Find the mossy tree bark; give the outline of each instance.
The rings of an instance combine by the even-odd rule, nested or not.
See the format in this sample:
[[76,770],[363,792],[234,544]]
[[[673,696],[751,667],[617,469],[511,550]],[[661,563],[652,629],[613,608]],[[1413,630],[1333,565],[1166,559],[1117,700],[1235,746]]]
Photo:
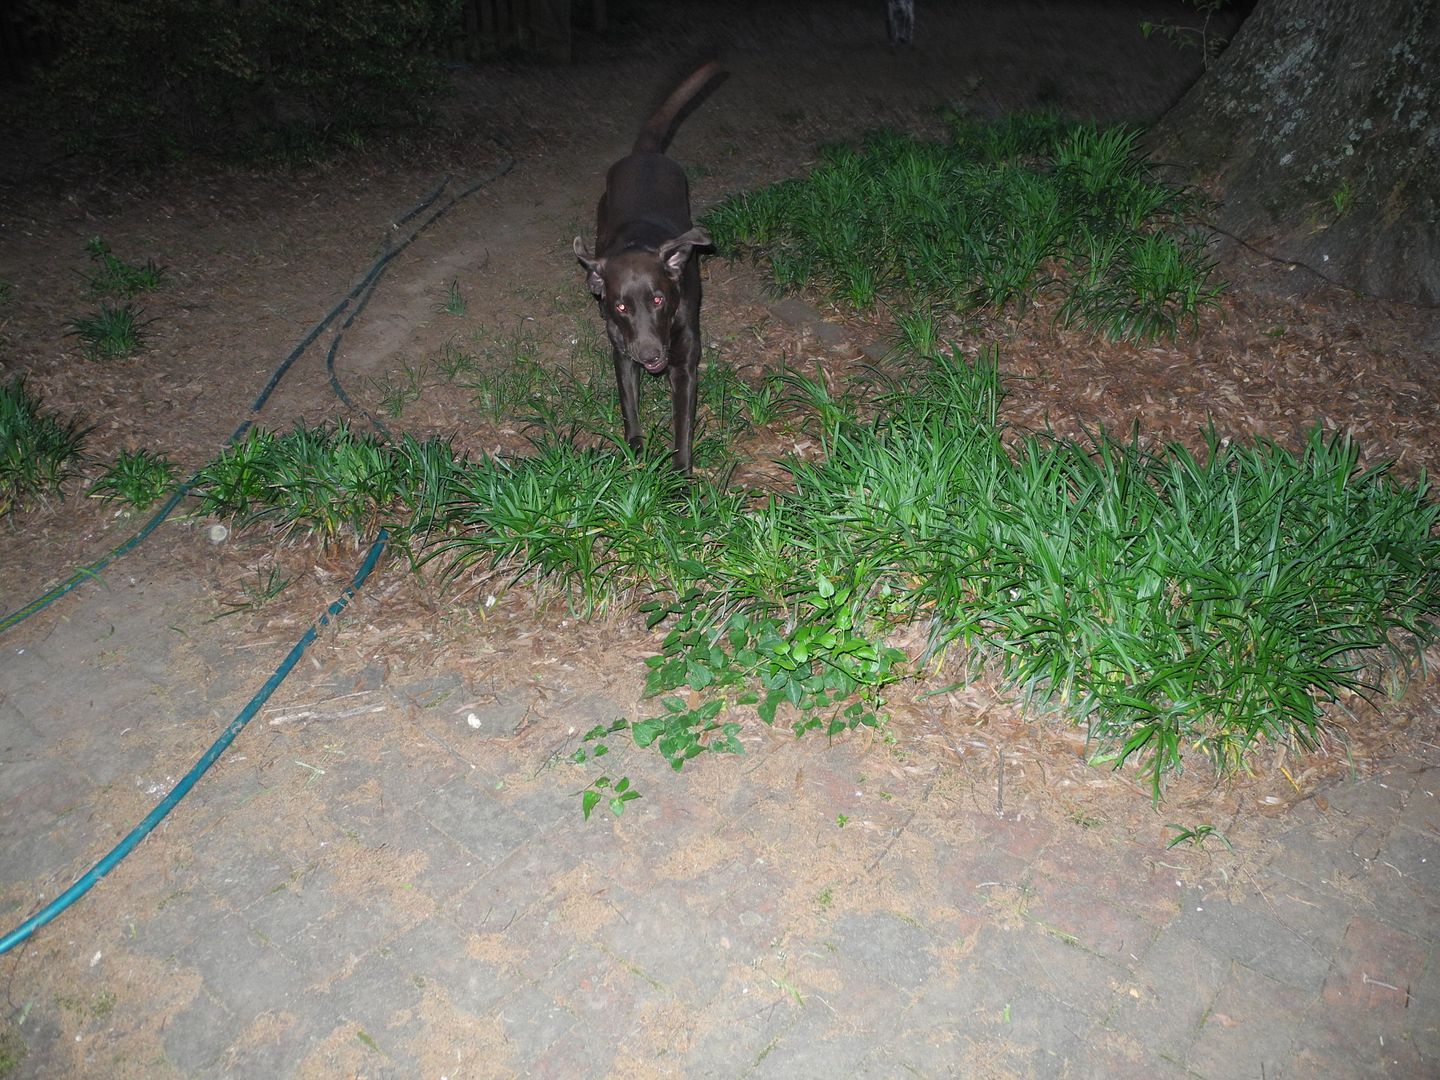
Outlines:
[[1440,0],[1261,0],[1214,66],[1161,121],[1149,139],[1155,158],[1218,201],[1214,224],[1271,255],[1305,264],[1328,279],[1372,295],[1430,305],[1440,303]]

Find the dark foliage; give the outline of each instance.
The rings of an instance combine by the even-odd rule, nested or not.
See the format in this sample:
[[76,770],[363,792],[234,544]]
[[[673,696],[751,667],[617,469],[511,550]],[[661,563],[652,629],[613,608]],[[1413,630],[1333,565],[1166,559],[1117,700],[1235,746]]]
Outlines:
[[357,144],[376,126],[414,117],[443,82],[439,43],[457,20],[457,0],[353,0],[341,5],[315,0],[96,0],[84,4],[31,0],[35,21],[60,42],[59,52],[38,78],[51,125],[66,136],[71,149],[113,162],[148,164],[196,156],[223,159],[317,156],[338,145]]

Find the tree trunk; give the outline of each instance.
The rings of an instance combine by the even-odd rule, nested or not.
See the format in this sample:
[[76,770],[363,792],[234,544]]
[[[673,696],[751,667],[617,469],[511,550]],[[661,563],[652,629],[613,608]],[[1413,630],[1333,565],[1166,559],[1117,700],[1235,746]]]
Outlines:
[[1440,13],[1440,0],[1261,0],[1215,65],[1161,121],[1149,139],[1155,156],[1218,201],[1214,224],[1270,255],[1307,265],[1328,279],[1372,295],[1430,305],[1440,304]]

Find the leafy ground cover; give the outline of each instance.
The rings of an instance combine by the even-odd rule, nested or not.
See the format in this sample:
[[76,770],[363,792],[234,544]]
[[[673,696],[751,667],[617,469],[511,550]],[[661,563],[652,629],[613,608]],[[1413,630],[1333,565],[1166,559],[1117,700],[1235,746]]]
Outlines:
[[[638,459],[616,443],[609,358],[586,312],[563,367],[550,367],[527,329],[458,345],[377,385],[383,410],[398,419],[432,377],[468,392],[481,413],[522,419],[534,434],[533,454],[461,456],[446,438],[380,440],[342,425],[251,432],[194,477],[200,512],[330,544],[389,528],[417,570],[525,583],[583,616],[618,608],[642,610],[667,632],[646,684],[663,712],[625,727],[640,745],[654,745],[677,767],[700,752],[737,749],[738,716],[830,733],[882,722],[884,690],[902,678],[961,679],[992,671],[1031,703],[1085,725],[1094,762],[1139,761],[1157,796],[1189,750],[1231,770],[1259,740],[1312,744],[1326,703],[1378,690],[1386,664],[1403,664],[1430,640],[1440,598],[1434,501],[1424,480],[1405,486],[1382,467],[1363,468],[1352,440],[1314,430],[1297,453],[1265,439],[1230,443],[1211,434],[1203,452],[1098,431],[1080,439],[1005,427],[999,354],[944,346],[946,310],[974,316],[1057,292],[1059,322],[1138,340],[1190,329],[1221,289],[1199,239],[1182,228],[1186,199],[1153,183],[1135,154],[1134,135],[1031,116],[991,126],[956,123],[947,145],[890,134],[827,152],[813,174],[722,203],[708,218],[723,251],[759,251],[781,289],[818,288],[847,305],[894,307],[898,346],[884,367],[845,383],[781,368],[755,381],[712,361],[701,384],[707,426],[696,448],[712,479],[684,483],[657,453]],[[763,492],[727,482],[735,441],[765,424],[805,431],[821,453],[782,459],[786,488]],[[174,480],[156,459],[130,455],[96,485],[137,505]],[[159,270],[121,263],[97,242],[90,252],[118,295],[159,284]],[[665,444],[663,401],[647,399],[651,447]],[[925,643],[906,652],[893,643],[918,626]],[[593,754],[616,727],[590,732]],[[454,316],[454,280],[438,309]]]
[[28,390],[21,377],[0,384],[0,520],[48,496],[59,496],[64,482],[76,469],[86,430],[78,418],[67,418],[45,408],[37,396]]
[[[530,457],[462,460],[442,442],[385,444],[342,428],[253,435],[204,471],[196,488],[203,511],[335,539],[385,524],[404,539],[418,565],[530,584],[585,615],[617,605],[640,606],[669,630],[647,684],[665,712],[632,728],[637,742],[656,745],[677,766],[701,751],[734,749],[737,708],[754,705],[765,722],[786,718],[798,733],[877,724],[883,690],[900,678],[993,670],[1025,697],[1087,727],[1094,762],[1140,761],[1157,797],[1188,751],[1200,752],[1222,770],[1238,767],[1257,740],[1313,744],[1326,702],[1381,689],[1381,670],[1419,654],[1440,611],[1440,540],[1430,488],[1398,483],[1383,466],[1362,469],[1352,440],[1315,431],[1298,454],[1270,442],[1226,443],[1212,436],[1205,454],[1097,433],[1087,442],[1005,430],[999,420],[1003,389],[995,355],[949,352],[922,358],[888,384],[871,384],[868,421],[839,403],[808,415],[827,452],[818,462],[787,461],[794,490],[765,496],[674,476],[659,453],[641,459],[551,439]],[[886,643],[898,628],[924,626],[927,645],[911,656]],[[680,690],[705,697],[693,707]]]
[[1222,291],[1202,234],[1184,224],[1192,199],[1154,179],[1137,148],[1138,129],[1070,123],[1050,113],[983,124],[956,118],[950,142],[928,142],[885,131],[860,144],[829,147],[809,175],[729,198],[704,219],[721,254],[758,253],[781,292],[811,287],[861,310],[882,302],[903,312],[934,307],[982,315],[1053,291],[1063,298],[1056,317],[1061,324],[1101,332],[1113,339],[1141,341],[1196,329],[1201,314]]

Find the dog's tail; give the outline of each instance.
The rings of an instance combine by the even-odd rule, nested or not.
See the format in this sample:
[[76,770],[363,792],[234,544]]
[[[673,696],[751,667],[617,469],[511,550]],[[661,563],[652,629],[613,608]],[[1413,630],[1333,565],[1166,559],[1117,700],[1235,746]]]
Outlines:
[[672,127],[679,114],[702,89],[723,70],[717,61],[710,61],[700,67],[675,89],[644,125],[633,147],[633,153],[662,153],[669,141]]

